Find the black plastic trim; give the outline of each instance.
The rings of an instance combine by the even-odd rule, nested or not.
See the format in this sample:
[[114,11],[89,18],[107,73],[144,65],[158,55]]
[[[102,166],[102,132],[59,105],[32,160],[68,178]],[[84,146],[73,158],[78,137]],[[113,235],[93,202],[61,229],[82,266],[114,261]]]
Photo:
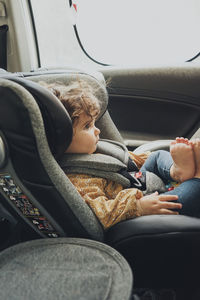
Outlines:
[[32,22],[33,30],[35,41],[36,50],[38,63],[38,67],[41,67],[41,61],[40,57],[39,46],[38,41],[36,28],[35,24],[33,11],[32,7],[31,0],[28,0],[28,2],[31,18]]
[[[83,46],[83,45],[80,39],[76,25],[73,25],[75,34],[77,38],[79,44],[82,50],[87,57],[94,62],[103,66],[109,66],[112,64],[108,64],[102,63],[96,60],[90,56]],[[71,8],[72,4],[72,0],[69,0],[69,5]]]
[[194,60],[198,57],[200,56],[200,51],[199,53],[190,59],[185,62],[190,62]]

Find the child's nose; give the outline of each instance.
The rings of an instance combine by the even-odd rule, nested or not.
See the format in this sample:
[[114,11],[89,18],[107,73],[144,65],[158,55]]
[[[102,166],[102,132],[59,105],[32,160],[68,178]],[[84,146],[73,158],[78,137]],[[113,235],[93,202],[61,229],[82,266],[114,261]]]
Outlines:
[[95,128],[95,134],[98,135],[100,134],[100,129],[96,127]]

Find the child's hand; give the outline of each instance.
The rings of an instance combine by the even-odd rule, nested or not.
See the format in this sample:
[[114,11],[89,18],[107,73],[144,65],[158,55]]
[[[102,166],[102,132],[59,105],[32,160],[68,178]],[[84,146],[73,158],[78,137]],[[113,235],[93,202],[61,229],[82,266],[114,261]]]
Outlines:
[[171,202],[170,201],[179,199],[177,195],[159,195],[157,191],[155,193],[143,197],[137,200],[138,202],[138,211],[139,209],[141,215],[145,215],[162,214],[171,214],[175,215],[180,214],[176,211],[173,211],[173,209],[181,209],[183,204]]

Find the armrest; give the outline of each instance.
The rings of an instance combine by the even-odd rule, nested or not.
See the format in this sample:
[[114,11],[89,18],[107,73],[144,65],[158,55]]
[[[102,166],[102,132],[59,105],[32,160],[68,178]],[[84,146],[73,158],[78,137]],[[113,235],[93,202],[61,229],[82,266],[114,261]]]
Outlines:
[[127,259],[133,270],[136,287],[182,287],[186,284],[191,285],[199,284],[196,274],[200,269],[200,260],[199,256],[200,250],[200,219],[181,215],[177,216],[173,215],[153,215],[149,216],[144,216],[122,222],[110,228],[106,233],[106,239],[109,244],[120,252]]
[[144,144],[140,146],[134,150],[134,153],[137,154],[143,153],[147,151],[153,151],[160,150],[160,149],[169,151],[169,147],[170,143],[172,140],[158,140],[150,142]]
[[130,238],[145,236],[157,235],[173,233],[177,234],[180,233],[187,233],[196,232],[200,235],[200,219],[192,217],[181,215],[150,215],[148,216],[143,216],[125,221],[117,224],[109,229],[106,234],[107,239],[113,243],[123,243],[123,240],[132,237]]

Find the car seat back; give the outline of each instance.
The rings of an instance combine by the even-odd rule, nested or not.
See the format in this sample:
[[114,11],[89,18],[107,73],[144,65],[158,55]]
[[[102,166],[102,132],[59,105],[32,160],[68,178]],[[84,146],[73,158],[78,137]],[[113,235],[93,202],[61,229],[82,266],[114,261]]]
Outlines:
[[[28,79],[23,79],[16,77],[8,78],[10,79],[0,79],[0,101],[1,105],[0,120],[2,160],[0,168],[1,176],[1,201],[11,210],[35,231],[41,236],[53,237],[62,236],[78,236],[91,237],[98,240],[103,240],[103,230],[97,219],[78,193],[59,166],[56,160],[67,147],[71,141],[72,133],[71,121],[67,113],[63,108],[59,100],[48,91],[42,87]],[[97,86],[96,90],[101,101],[101,118],[105,113],[107,105],[107,96],[105,87],[96,80],[90,76],[79,74],[78,77],[82,79],[89,80],[92,84]],[[42,76],[34,77],[34,81],[61,81],[67,84],[73,80],[77,80],[77,75],[67,74],[56,76]],[[105,129],[105,138],[109,134]],[[109,113],[106,118],[109,122]],[[103,121],[99,119],[99,124]],[[116,127],[111,122],[114,129]]]

